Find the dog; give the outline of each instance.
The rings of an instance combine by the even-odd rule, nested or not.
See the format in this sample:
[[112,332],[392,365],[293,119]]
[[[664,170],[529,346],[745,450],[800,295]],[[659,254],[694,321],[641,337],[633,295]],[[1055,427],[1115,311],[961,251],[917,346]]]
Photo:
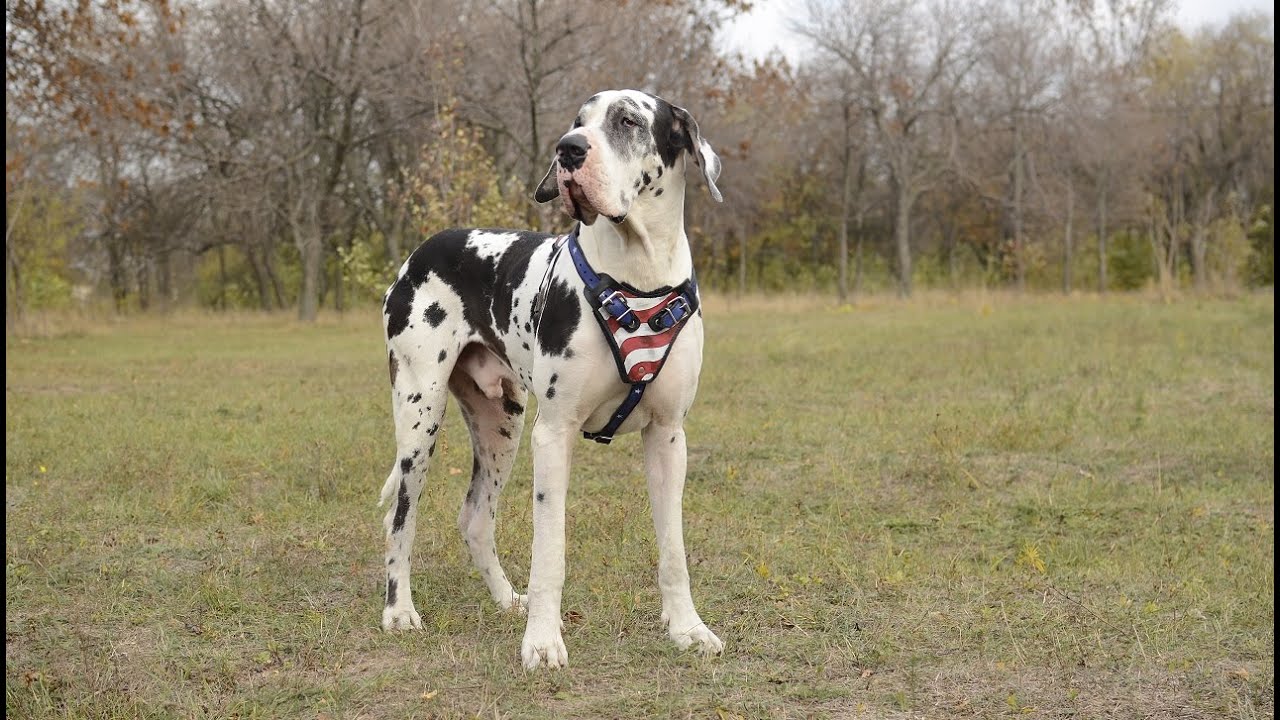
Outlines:
[[[680,647],[718,655],[724,644],[703,622],[693,603],[683,541],[682,497],[686,471],[685,418],[695,398],[702,359],[703,325],[683,218],[687,161],[693,160],[716,202],[720,161],[688,111],[641,91],[600,92],[583,103],[533,197],[540,204],[559,199],[561,209],[575,220],[576,231],[564,237],[529,231],[450,229],[432,236],[413,252],[384,296],[383,311],[398,456],[381,492],[381,504],[393,501],[385,514],[386,599],[381,622],[385,631],[423,627],[410,592],[410,563],[419,498],[437,441],[449,393],[456,399],[470,434],[474,454],[470,485],[458,517],[459,530],[493,599],[504,608],[528,612],[520,655],[525,668],[566,666],[567,652],[561,633],[561,596],[565,573],[565,507],[573,445],[579,432],[606,443],[614,434],[640,431],[658,550],[662,613],[670,638]],[[527,595],[517,593],[498,561],[494,539],[497,500],[509,477],[522,432],[529,391],[539,402],[531,437],[534,457],[532,558]]]

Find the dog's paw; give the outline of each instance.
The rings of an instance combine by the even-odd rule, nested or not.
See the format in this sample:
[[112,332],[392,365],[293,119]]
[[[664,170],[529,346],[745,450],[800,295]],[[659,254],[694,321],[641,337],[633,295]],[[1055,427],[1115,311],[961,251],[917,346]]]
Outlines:
[[567,666],[567,651],[559,629],[539,629],[531,626],[527,628],[522,642],[521,655],[523,664],[526,669],[533,670],[543,665],[554,668]]
[[382,619],[382,629],[386,631],[416,629],[422,629],[422,621],[417,611],[412,606],[404,607],[389,606],[384,608]]
[[719,655],[723,652],[724,644],[702,621],[696,619],[687,626],[675,623],[670,624],[668,630],[669,636],[676,645],[682,649],[692,648],[704,655]]
[[522,615],[526,614],[528,605],[528,595],[517,593],[513,590],[509,595],[498,600],[499,605],[506,611],[511,611]]

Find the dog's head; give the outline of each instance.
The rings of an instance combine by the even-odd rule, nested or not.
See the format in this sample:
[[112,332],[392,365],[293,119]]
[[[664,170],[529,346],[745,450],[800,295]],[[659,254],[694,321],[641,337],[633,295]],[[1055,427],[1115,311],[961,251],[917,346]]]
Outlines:
[[533,197],[542,204],[559,197],[565,213],[590,226],[600,214],[620,224],[638,201],[660,197],[665,192],[683,192],[686,153],[700,167],[711,196],[719,203],[723,199],[715,184],[720,171],[720,159],[701,136],[696,122],[687,111],[655,96],[633,90],[599,92],[581,106],[570,130],[557,142],[556,155]]

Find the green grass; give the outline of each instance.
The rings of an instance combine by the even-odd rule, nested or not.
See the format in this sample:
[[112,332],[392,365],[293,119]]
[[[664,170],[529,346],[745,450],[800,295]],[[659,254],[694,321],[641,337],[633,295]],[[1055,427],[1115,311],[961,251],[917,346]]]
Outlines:
[[[413,590],[426,630],[392,635],[377,630],[383,596],[381,511],[374,504],[395,455],[384,354],[376,312],[326,319],[312,328],[269,317],[143,319],[38,338],[8,338],[6,381],[6,710],[11,717],[283,717],[880,718],[884,717],[1257,718],[1274,717],[1274,309],[1270,295],[1231,301],[977,299],[869,303],[846,310],[801,302],[708,303],[706,358],[700,396],[688,423],[690,458],[685,517],[694,595],[704,618],[728,645],[724,657],[709,660],[675,650],[660,627],[654,544],[636,436],[605,446],[578,444],[568,514],[567,670],[527,674],[517,660],[524,621],[492,605],[454,527],[471,463],[465,430],[452,409],[420,514]],[[518,587],[527,580],[531,528],[528,451],[523,449],[499,519],[499,555]]]

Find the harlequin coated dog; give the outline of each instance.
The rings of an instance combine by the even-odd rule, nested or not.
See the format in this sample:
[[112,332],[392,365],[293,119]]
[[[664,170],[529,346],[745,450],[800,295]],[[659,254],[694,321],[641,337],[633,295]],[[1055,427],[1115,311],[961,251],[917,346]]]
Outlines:
[[[715,201],[720,162],[688,111],[641,91],[600,92],[582,105],[534,196],[539,203],[554,201],[576,221],[572,239],[530,231],[450,229],[428,238],[403,264],[383,303],[398,457],[382,490],[382,503],[392,501],[385,516],[386,601],[381,623],[385,630],[422,628],[410,591],[410,567],[419,497],[436,447],[448,395],[454,396],[470,433],[474,458],[469,489],[457,520],[460,531],[493,599],[504,608],[528,611],[520,658],[526,668],[565,666],[568,654],[561,633],[561,595],[565,574],[565,510],[573,447],[580,433],[605,441],[617,434],[640,431],[657,544],[663,621],[677,646],[717,655],[724,644],[702,621],[692,599],[683,542],[682,499],[686,470],[685,418],[695,398],[702,359],[703,325],[683,218],[688,161],[695,163]],[[536,393],[539,408],[532,428],[534,534],[527,596],[516,592],[499,562],[494,541],[497,500],[511,472],[525,420],[528,393]]]

